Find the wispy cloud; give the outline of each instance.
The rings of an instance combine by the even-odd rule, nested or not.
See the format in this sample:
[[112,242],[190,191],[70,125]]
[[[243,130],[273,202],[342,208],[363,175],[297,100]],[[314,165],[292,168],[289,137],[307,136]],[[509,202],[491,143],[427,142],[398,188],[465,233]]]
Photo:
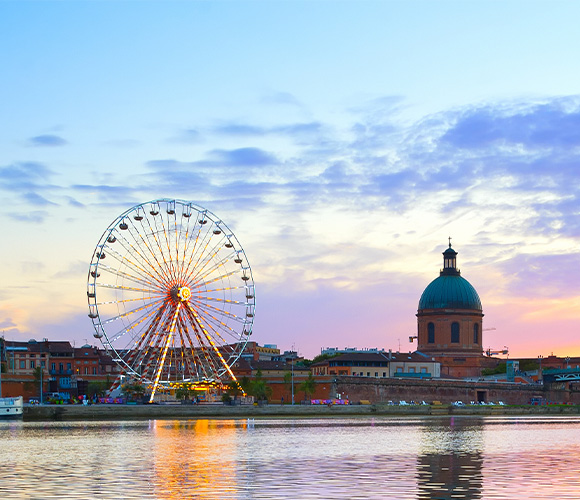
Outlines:
[[28,140],[28,144],[35,147],[57,147],[66,145],[67,141],[63,138],[59,136],[55,135],[46,134],[32,137]]
[[32,162],[19,162],[4,167],[0,167],[0,188],[12,191],[19,191],[45,187],[53,174],[52,170],[42,163]]

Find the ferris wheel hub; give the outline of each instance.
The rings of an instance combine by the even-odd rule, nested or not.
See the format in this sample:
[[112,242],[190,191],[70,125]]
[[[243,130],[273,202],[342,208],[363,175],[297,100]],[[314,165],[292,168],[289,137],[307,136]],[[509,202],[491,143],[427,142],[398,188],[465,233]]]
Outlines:
[[185,286],[178,288],[178,294],[177,292],[178,298],[182,301],[188,301],[191,296],[191,291],[189,287]]

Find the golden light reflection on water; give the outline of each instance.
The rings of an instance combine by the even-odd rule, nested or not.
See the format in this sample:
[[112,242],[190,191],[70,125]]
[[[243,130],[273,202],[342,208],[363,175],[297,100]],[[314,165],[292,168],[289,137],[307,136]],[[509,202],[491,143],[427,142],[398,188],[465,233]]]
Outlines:
[[0,423],[0,499],[24,498],[45,499],[55,498],[249,500],[320,499],[420,499],[580,499],[580,418],[446,418],[406,419],[373,418],[331,419],[212,420],[74,423]]
[[201,419],[193,422],[173,422],[153,421],[151,427],[155,438],[153,451],[154,461],[154,484],[156,493],[159,498],[176,499],[184,498],[184,494],[193,494],[201,500],[215,498],[215,491],[219,489],[226,495],[235,493],[236,477],[236,437],[245,424],[231,420],[213,420]]

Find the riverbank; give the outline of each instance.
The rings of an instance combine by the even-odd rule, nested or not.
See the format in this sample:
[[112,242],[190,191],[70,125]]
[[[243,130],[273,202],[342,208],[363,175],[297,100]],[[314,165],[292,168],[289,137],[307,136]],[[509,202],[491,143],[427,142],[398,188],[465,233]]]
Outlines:
[[197,405],[131,405],[100,404],[91,406],[77,405],[38,405],[24,407],[24,421],[116,420],[221,418],[229,419],[271,417],[304,418],[363,416],[388,416],[471,415],[478,416],[501,415],[573,415],[580,414],[580,406],[474,406],[456,407],[449,405],[401,406],[379,405],[297,405],[233,406],[205,404]]

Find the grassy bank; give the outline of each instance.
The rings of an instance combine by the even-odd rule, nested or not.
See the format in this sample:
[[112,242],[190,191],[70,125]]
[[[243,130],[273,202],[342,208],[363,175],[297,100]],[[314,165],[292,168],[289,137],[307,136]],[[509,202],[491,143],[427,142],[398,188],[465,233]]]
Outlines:
[[40,421],[107,420],[174,419],[222,418],[293,417],[304,418],[341,416],[342,417],[366,415],[402,416],[445,415],[572,415],[580,413],[580,406],[520,406],[488,407],[468,406],[459,408],[447,405],[433,406],[417,406],[361,405],[337,406],[313,405],[293,405],[237,406],[212,405],[109,405],[104,404],[91,406],[75,405],[38,405],[24,408],[24,421]]

